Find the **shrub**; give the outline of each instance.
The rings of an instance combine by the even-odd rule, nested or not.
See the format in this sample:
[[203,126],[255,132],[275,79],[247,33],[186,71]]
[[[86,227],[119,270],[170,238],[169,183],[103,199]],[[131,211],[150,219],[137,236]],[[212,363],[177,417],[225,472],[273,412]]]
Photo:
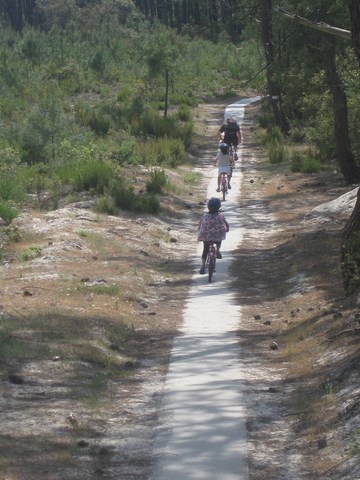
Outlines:
[[109,215],[116,215],[117,211],[117,209],[112,198],[106,196],[100,198],[94,208],[94,210],[98,213],[105,213]]
[[31,246],[29,247],[21,253],[20,258],[22,261],[26,261],[34,259],[40,256],[42,252],[42,247],[40,246]]
[[157,196],[153,194],[148,194],[140,197],[139,200],[137,210],[140,213],[145,213],[154,214],[158,213],[158,212],[160,208],[160,204],[159,200]]
[[74,173],[74,185],[77,191],[87,190],[93,190],[100,194],[104,193],[105,189],[110,183],[110,181],[113,175],[110,166],[101,160],[97,159],[93,159],[88,161],[85,163],[77,165],[77,169]]
[[18,216],[19,214],[19,210],[15,207],[5,202],[0,202],[0,218],[1,218],[7,223],[5,224],[10,224],[12,220]]
[[300,170],[304,173],[318,173],[321,169],[321,164],[320,160],[317,159],[312,157],[306,157],[303,159],[302,166],[302,170]]
[[176,120],[174,116],[169,116],[165,117],[159,116],[158,112],[153,110],[149,110],[139,117],[134,119],[131,126],[131,133],[136,136],[143,135],[147,136],[160,137],[166,136],[170,137],[173,136],[176,125]]
[[262,141],[263,145],[267,147],[269,145],[275,144],[279,144],[281,145],[285,143],[284,135],[283,134],[281,130],[278,126],[274,126],[265,134]]
[[119,91],[117,95],[117,99],[119,102],[124,101],[130,98],[131,96],[131,91],[130,87],[126,86],[123,86]]
[[83,145],[73,145],[68,141],[63,141],[58,156],[60,160],[52,165],[52,173],[61,183],[74,186],[77,191],[94,189],[97,193],[102,194],[108,186],[113,176],[112,168],[109,163],[105,162],[102,158],[102,152],[101,145],[90,143]]
[[156,140],[150,140],[145,143],[139,143],[136,145],[136,149],[141,158],[143,163],[149,165],[157,165],[175,167],[184,162],[185,158],[185,148],[183,142],[178,139],[164,137]]
[[167,179],[164,171],[162,170],[157,169],[152,171],[150,175],[150,179],[146,184],[146,189],[147,193],[159,194],[162,193],[162,188],[166,185],[167,181]]
[[290,168],[292,172],[297,173],[295,172],[300,172],[302,171],[303,159],[300,153],[294,153],[291,157],[291,164]]
[[135,211],[136,203],[136,195],[132,186],[128,187],[123,179],[120,179],[115,181],[115,180],[111,182],[109,191],[112,198],[116,206],[121,209],[126,210]]
[[187,105],[181,105],[178,110],[177,113],[177,115],[178,119],[184,122],[193,120],[192,119],[192,115],[191,110]]
[[103,73],[105,69],[105,60],[102,51],[97,51],[94,55],[90,61],[90,67],[96,72],[103,74]]
[[13,172],[6,171],[6,172],[0,170],[0,199],[6,202],[9,201],[14,201],[18,203],[22,202],[24,200],[26,191],[23,172],[19,168],[15,168]]
[[287,153],[286,149],[283,145],[276,142],[274,143],[273,143],[268,146],[268,150],[269,160],[271,164],[280,163],[286,160],[287,158]]
[[129,187],[125,184],[125,180],[113,181],[110,189],[110,193],[116,206],[121,209],[139,213],[150,213],[154,214],[159,211],[160,205],[158,198],[153,194],[137,195],[134,191],[133,187],[129,186]]

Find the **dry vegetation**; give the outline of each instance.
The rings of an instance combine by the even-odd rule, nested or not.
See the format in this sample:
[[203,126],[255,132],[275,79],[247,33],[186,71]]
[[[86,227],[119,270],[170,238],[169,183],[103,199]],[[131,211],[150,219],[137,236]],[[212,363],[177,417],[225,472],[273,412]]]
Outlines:
[[[153,461],[151,450],[153,428],[156,423],[160,395],[172,340],[181,321],[181,311],[194,270],[193,258],[196,224],[203,207],[205,186],[193,172],[193,168],[203,166],[213,151],[215,126],[221,121],[224,105],[202,105],[196,112],[197,128],[196,142],[187,166],[175,173],[167,172],[173,188],[162,196],[162,213],[157,217],[127,215],[108,217],[91,212],[92,198],[86,198],[48,213],[28,208],[11,229],[12,241],[4,243],[0,282],[1,304],[0,314],[1,408],[0,478],[23,480],[146,478]],[[281,480],[360,479],[360,444],[358,418],[360,403],[358,342],[360,309],[357,297],[346,298],[343,293],[339,268],[339,251],[341,230],[349,212],[340,212],[330,221],[306,215],[316,206],[349,190],[340,177],[331,173],[312,175],[290,174],[288,165],[270,166],[266,161],[253,126],[258,107],[248,107],[244,128],[242,199],[239,209],[245,234],[233,266],[234,288],[243,312],[239,328],[240,359],[246,374],[245,390],[248,401],[249,456],[252,480],[267,478]]]

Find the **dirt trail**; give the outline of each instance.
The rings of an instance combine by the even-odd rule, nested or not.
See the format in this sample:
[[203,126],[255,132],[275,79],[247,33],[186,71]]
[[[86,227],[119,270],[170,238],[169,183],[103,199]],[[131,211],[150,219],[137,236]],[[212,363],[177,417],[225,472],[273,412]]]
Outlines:
[[[236,333],[241,317],[239,306],[234,303],[231,288],[230,265],[234,259],[232,253],[240,241],[243,234],[237,211],[241,181],[241,149],[239,149],[239,158],[232,182],[232,187],[222,205],[222,211],[230,225],[230,231],[222,245],[223,259],[217,261],[213,282],[209,284],[206,277],[198,274],[194,276],[184,311],[180,334],[175,340],[172,350],[161,411],[157,455],[159,461],[151,478],[155,480],[180,479],[248,480],[248,473],[244,400],[242,389],[243,373],[238,362],[239,353]],[[206,197],[216,196],[217,170],[212,167],[212,160],[216,153],[216,147],[203,151],[203,175],[208,185]],[[230,114],[241,124],[247,101],[234,103]],[[202,243],[197,250],[197,271],[202,248]]]

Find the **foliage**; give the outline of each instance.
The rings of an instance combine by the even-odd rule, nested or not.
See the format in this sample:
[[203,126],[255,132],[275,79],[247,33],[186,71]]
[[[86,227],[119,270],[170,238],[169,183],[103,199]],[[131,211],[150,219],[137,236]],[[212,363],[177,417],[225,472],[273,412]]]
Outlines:
[[99,213],[105,213],[109,215],[116,215],[118,211],[115,204],[113,199],[112,198],[107,196],[104,196],[99,199],[94,208],[95,211]]
[[286,160],[287,160],[288,156],[285,146],[281,143],[274,142],[269,144],[268,145],[268,150],[269,160],[271,164],[280,163]]
[[136,146],[136,150],[142,158],[142,163],[149,165],[153,165],[175,167],[184,162],[185,158],[185,149],[183,143],[178,139],[173,139],[165,137],[157,140],[150,140],[143,144],[139,144]]
[[162,193],[163,188],[167,183],[167,179],[164,170],[154,169],[156,170],[152,170],[150,175],[150,179],[146,184],[146,191],[149,193],[158,194]]
[[154,214],[158,213],[160,206],[158,197],[152,193],[143,194],[136,194],[133,187],[128,185],[124,179],[118,179],[120,180],[113,181],[109,190],[110,194],[113,199],[115,206],[123,210],[127,210],[138,213],[147,213]]
[[71,145],[69,141],[64,141],[61,145],[59,151],[59,161],[53,164],[53,174],[64,184],[72,185],[77,191],[86,190],[92,190],[103,194],[113,176],[111,166],[103,160],[101,148],[100,144],[91,143],[82,145],[75,146]]
[[316,158],[309,152],[306,156],[299,153],[292,154],[291,159],[291,172],[312,173],[318,173],[321,169],[321,164],[320,160]]
[[285,142],[284,136],[281,131],[281,129],[277,126],[273,126],[270,131],[265,133],[262,139],[263,145],[267,148],[270,163],[274,164],[276,163],[280,163],[286,160],[288,156],[286,148],[284,144]]
[[42,247],[40,246],[31,246],[29,247],[21,253],[20,258],[23,261],[28,261],[36,258],[40,256],[42,252]]
[[[139,12],[145,7],[120,0],[98,2],[38,2],[36,20],[24,22],[24,11],[11,27],[8,7],[4,4],[1,17],[5,27],[0,32],[0,123],[0,155],[10,155],[14,170],[4,173],[0,182],[0,198],[20,203],[26,192],[36,193],[40,199],[43,191],[53,191],[55,200],[65,186],[94,191],[102,195],[108,192],[111,179],[121,177],[121,169],[136,164],[173,168],[182,164],[192,140],[193,128],[190,108],[203,99],[215,95],[225,98],[237,96],[242,89],[265,90],[264,54],[258,47],[257,5],[240,0],[224,9],[217,0],[214,4],[219,9],[214,18],[201,2],[197,11],[192,1],[184,11],[170,11],[163,6],[151,20]],[[322,164],[334,155],[332,100],[326,85],[324,47],[327,43],[318,33],[290,24],[282,15],[273,13],[274,46],[276,50],[273,78],[282,87],[284,109],[292,124],[293,137],[316,147]],[[356,127],[360,119],[358,84],[360,71],[355,67],[353,48],[343,47],[337,61],[348,95],[350,134],[355,154],[360,156],[360,142]],[[269,108],[260,116],[260,123],[268,130],[269,140],[265,140],[271,162],[281,162],[288,156],[283,141],[273,128],[275,119]],[[326,13],[325,19],[345,26],[347,17],[341,3],[337,2],[337,8]],[[287,6],[307,16],[307,3],[288,0]],[[169,116],[162,116],[166,97],[169,102]],[[168,97],[164,91],[168,74]]]
[[21,160],[19,150],[15,148],[7,146],[4,146],[0,151],[0,199],[4,202],[14,201],[15,202],[20,203],[24,200],[25,194],[25,180],[24,182],[25,169],[21,164]]
[[0,218],[1,218],[7,223],[5,224],[10,224],[11,221],[18,216],[20,210],[9,203],[0,201]]

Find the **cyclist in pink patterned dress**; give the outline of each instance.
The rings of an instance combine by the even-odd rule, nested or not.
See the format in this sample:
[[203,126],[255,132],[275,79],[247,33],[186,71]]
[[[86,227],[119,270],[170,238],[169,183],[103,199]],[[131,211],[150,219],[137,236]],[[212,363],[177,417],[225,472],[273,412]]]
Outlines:
[[221,206],[221,202],[219,198],[213,197],[208,200],[208,213],[205,213],[200,219],[198,231],[198,241],[203,241],[202,264],[199,273],[201,274],[205,274],[205,264],[209,249],[210,242],[216,243],[217,249],[217,258],[221,260],[222,256],[220,250],[222,240],[226,239],[226,234],[229,230],[229,225],[223,214],[219,212]]

